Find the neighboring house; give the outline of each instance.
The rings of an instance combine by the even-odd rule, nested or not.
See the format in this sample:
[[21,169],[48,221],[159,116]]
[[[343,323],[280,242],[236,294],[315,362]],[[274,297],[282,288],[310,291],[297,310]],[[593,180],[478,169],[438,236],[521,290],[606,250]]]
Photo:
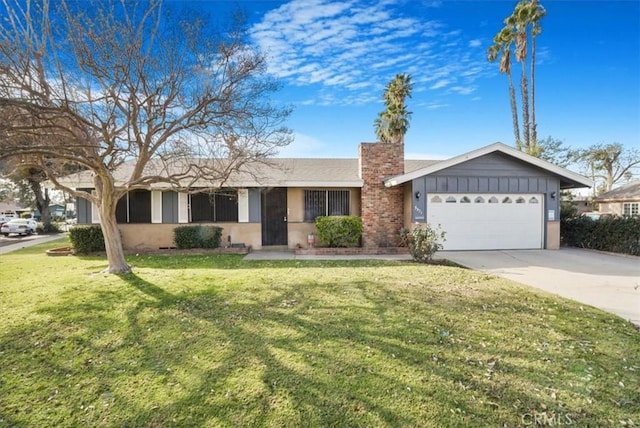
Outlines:
[[[178,192],[157,187],[129,192],[118,204],[117,215],[125,249],[153,249],[173,246],[173,228],[187,224],[214,224],[222,227],[224,240],[249,245],[256,249],[272,246],[307,247],[307,235],[315,232],[315,217],[322,215],[354,215],[363,218],[363,247],[396,246],[400,228],[428,222],[446,232],[445,250],[492,249],[557,249],[559,245],[559,214],[560,190],[593,186],[590,179],[498,143],[446,160],[404,160],[404,144],[362,143],[359,147],[359,159],[273,159],[271,166],[260,165],[250,174],[237,174],[229,178],[224,187],[213,194]],[[97,211],[87,200],[79,199],[76,207],[78,223],[99,223]],[[93,181],[87,171],[68,177],[63,181],[69,186],[91,190]],[[115,176],[126,176],[129,164]],[[199,183],[202,188],[211,187],[211,183]]]
[[24,208],[22,205],[11,202],[0,202],[0,222],[4,222],[9,220],[13,218],[19,218],[22,213],[31,211],[27,208]]
[[[57,204],[51,204],[53,205],[49,205],[49,212],[52,219],[63,218],[65,217],[66,213],[66,209],[65,205]],[[39,210],[35,210],[34,213],[34,218],[38,219],[39,221],[41,218],[41,214]]]
[[565,204],[571,204],[575,209],[577,214],[583,214],[592,211],[592,202],[590,197],[581,195],[562,195],[562,199],[561,202]]
[[622,216],[640,216],[640,180],[637,180],[602,194],[595,198],[594,202],[599,206],[598,210],[603,213],[610,213]]

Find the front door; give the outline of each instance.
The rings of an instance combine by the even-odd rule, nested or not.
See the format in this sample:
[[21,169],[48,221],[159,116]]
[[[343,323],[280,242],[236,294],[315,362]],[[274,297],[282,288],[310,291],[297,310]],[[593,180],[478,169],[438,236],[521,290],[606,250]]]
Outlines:
[[288,245],[287,224],[287,188],[272,188],[262,192],[261,202],[262,222],[262,246],[283,245]]

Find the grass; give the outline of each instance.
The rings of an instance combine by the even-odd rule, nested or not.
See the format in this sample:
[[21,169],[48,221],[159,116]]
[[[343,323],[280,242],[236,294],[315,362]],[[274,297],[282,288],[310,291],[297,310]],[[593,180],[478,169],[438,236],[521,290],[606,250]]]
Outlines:
[[117,276],[98,273],[106,266],[104,259],[88,257],[45,257],[44,250],[65,245],[62,240],[0,256],[0,427],[116,427],[227,427],[250,426],[387,427],[576,426],[632,426],[640,424],[640,334],[630,323],[610,314],[547,294],[539,293],[502,279],[454,267],[421,265],[405,262],[343,261],[310,261],[244,262],[239,256],[131,256],[134,274]]

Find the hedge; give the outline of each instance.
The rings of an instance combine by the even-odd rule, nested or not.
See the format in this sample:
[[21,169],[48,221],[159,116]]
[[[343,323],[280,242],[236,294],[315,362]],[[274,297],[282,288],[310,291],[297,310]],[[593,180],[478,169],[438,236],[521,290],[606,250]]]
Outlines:
[[362,225],[362,221],[359,217],[353,216],[321,216],[316,218],[316,228],[320,241],[329,247],[356,247],[360,245],[360,241],[363,229]]
[[105,244],[103,234],[100,226],[94,225],[96,226],[77,226],[70,229],[69,233],[69,237],[76,254],[87,254],[95,252],[105,251]]
[[214,226],[188,226],[178,227],[174,229],[174,241],[177,249],[204,248],[216,248],[220,247],[222,232],[222,228]]
[[640,217],[605,217],[595,220],[585,216],[579,216],[561,219],[561,244],[565,246],[571,246],[634,255],[640,255]]

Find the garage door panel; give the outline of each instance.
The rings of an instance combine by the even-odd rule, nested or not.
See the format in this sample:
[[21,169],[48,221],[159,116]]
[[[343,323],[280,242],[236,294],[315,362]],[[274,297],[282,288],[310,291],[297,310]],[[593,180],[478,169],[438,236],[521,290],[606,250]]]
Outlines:
[[[446,240],[443,245],[445,250],[504,249],[531,249],[542,248],[543,236],[543,216],[542,195],[522,194],[428,194],[427,199],[427,221],[434,226],[438,226],[446,232]],[[460,202],[462,199],[468,203]]]

